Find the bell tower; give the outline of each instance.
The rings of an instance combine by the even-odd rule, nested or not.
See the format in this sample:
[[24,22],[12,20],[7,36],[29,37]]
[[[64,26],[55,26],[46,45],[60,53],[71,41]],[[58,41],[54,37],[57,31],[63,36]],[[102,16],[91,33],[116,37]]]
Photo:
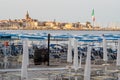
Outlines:
[[25,15],[26,20],[30,19],[28,11],[27,10],[26,17]]

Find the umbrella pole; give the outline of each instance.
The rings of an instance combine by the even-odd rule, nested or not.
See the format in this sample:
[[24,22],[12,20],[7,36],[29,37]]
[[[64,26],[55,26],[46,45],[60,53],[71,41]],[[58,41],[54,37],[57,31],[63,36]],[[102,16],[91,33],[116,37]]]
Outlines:
[[48,57],[48,61],[47,66],[51,65],[49,63],[49,58],[50,46],[50,34],[48,34],[48,54],[47,52]]

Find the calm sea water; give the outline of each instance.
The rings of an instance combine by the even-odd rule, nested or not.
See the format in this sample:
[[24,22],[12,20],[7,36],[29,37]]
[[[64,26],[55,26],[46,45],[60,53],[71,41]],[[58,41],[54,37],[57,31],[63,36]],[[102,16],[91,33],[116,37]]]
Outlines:
[[67,30],[0,30],[0,32],[14,33],[48,33],[46,34],[50,33],[51,35],[62,34],[66,34],[79,35],[89,34],[96,35],[109,34],[114,34],[112,35],[116,34],[120,34],[120,31],[81,31]]

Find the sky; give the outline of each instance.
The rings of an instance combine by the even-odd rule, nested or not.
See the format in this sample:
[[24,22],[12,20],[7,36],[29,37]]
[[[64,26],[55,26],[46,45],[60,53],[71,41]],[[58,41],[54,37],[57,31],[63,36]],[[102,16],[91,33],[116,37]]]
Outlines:
[[94,9],[96,21],[94,22],[97,24],[105,26],[111,23],[120,23],[120,0],[0,0],[0,20],[7,19],[21,19],[25,18],[25,15],[28,10],[30,17],[34,19],[38,19],[40,21],[53,21],[54,19],[58,22],[79,22],[83,23],[87,21],[91,22],[92,23],[91,15],[92,11],[92,9]]

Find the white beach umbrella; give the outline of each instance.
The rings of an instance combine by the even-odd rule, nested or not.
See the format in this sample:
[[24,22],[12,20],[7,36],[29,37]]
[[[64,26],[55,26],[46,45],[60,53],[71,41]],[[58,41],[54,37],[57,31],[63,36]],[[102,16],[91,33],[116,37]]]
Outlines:
[[74,56],[73,67],[75,70],[75,72],[78,68],[78,51],[77,44],[78,44],[77,40],[74,40]]
[[117,56],[116,65],[119,66],[120,66],[120,39],[118,39],[118,43],[117,52]]
[[[116,65],[120,67],[120,39],[118,39],[118,43],[117,52],[117,59],[116,62],[117,60]],[[120,73],[118,73],[118,80],[120,80]]]
[[118,73],[118,80],[120,80],[120,73]]
[[75,76],[75,80],[78,80],[78,78],[79,77]]
[[69,38],[68,45],[68,49],[67,53],[68,51],[67,56],[67,62],[72,62],[72,47],[71,42],[71,38]]
[[107,53],[107,43],[105,37],[103,35],[103,60],[106,61],[108,60]]
[[29,64],[28,60],[29,61],[28,47],[28,41],[29,40],[25,39],[23,41],[23,52],[22,63],[21,76],[21,80],[28,80],[28,74],[27,69]]
[[86,61],[84,74],[84,80],[90,80],[91,68],[91,46],[88,46],[87,53]]
[[81,66],[82,58],[82,54],[80,54],[80,59],[79,64],[79,68],[83,68],[81,67],[82,65]]
[[7,49],[5,45],[4,48],[4,56],[5,54],[4,58],[3,62],[4,60],[4,69],[7,68],[7,64],[8,60],[7,55],[8,57],[7,53]]
[[75,38],[71,38],[71,44],[73,48],[74,46],[74,42]]
[[4,60],[4,69],[8,68],[7,67],[8,60],[7,55],[5,55]]

